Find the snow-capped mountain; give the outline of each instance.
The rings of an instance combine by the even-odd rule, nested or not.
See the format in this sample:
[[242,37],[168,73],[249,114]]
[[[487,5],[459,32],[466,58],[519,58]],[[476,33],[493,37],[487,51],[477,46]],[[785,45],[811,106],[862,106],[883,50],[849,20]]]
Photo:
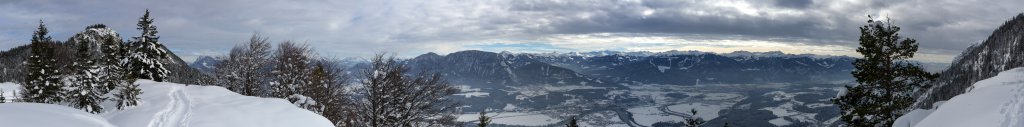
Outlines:
[[[67,43],[73,45],[86,44],[90,44],[90,51],[94,54],[102,54],[101,47],[102,43],[110,41],[110,43],[122,43],[122,39],[119,34],[115,31],[109,28],[103,24],[97,24],[86,27],[86,29],[76,34],[72,37],[68,39]],[[102,57],[99,55],[93,55],[96,57]],[[111,47],[114,48],[122,48],[120,47]]]
[[475,86],[513,86],[536,85],[578,85],[609,86],[608,82],[602,81],[588,76],[584,74],[536,60],[533,55],[527,54],[497,53],[473,50],[469,50],[452,53],[444,56],[433,53],[424,54],[406,61],[415,70],[439,73],[455,84]]
[[1024,66],[1024,59],[1019,59],[1024,57],[1024,14],[1019,14],[1012,19],[1006,22],[995,30],[986,40],[981,43],[973,45],[966,49],[960,56],[956,57],[949,68],[939,75],[941,76],[933,83],[933,87],[926,93],[922,95],[916,104],[918,108],[931,107],[932,103],[949,99],[965,92],[973,83],[996,75],[1000,72],[1014,68]]
[[672,84],[687,85],[705,83],[724,83],[728,84],[757,83],[771,83],[792,82],[811,83],[830,82],[840,80],[852,80],[850,73],[853,69],[852,63],[855,58],[842,56],[801,55],[785,54],[781,52],[750,52],[742,51],[725,54],[718,54],[692,51],[688,52],[648,53],[651,55],[625,55],[631,53],[619,53],[608,55],[587,56],[583,55],[536,55],[535,59],[557,66],[567,68],[605,80],[620,82],[641,83]]
[[190,67],[197,69],[197,70],[206,74],[213,74],[213,73],[216,68],[216,67],[222,60],[215,59],[214,57],[206,56],[201,56],[196,59],[193,63],[189,64]]

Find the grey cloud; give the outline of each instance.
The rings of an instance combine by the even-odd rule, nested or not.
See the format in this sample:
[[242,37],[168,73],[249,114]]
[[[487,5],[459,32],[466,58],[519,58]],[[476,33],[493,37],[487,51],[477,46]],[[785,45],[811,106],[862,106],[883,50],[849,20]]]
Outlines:
[[784,7],[801,9],[809,7],[814,2],[811,0],[776,0],[775,3],[776,6]]
[[[553,33],[564,34],[597,33],[614,32],[639,33],[711,34],[757,36],[768,38],[802,38],[814,40],[812,43],[832,45],[854,45],[858,34],[857,27],[862,26],[867,19],[866,15],[885,16],[895,19],[896,23],[904,27],[903,35],[917,39],[925,50],[936,50],[945,54],[955,54],[971,43],[979,42],[1003,21],[1022,11],[1016,5],[1024,5],[1024,1],[1006,0],[979,2],[967,2],[952,0],[886,1],[882,0],[847,3],[840,1],[778,0],[773,3],[758,3],[764,1],[748,1],[751,5],[745,8],[757,10],[756,15],[746,15],[736,8],[716,7],[706,1],[670,1],[651,0],[638,2],[616,1],[519,1],[511,3],[510,13],[524,15],[521,17],[551,21],[548,26],[529,31],[545,34]],[[771,15],[772,12],[794,12],[798,14]],[[646,10],[655,10],[651,15],[644,16],[640,14]],[[697,10],[697,13],[689,13],[690,10]],[[581,19],[579,15],[588,15]]]
[[[924,51],[940,54],[956,54],[968,45],[985,38],[995,27],[1021,11],[1018,5],[1024,5],[1024,0],[997,0],[981,2],[965,2],[957,0],[917,0],[899,1],[881,0],[859,1],[807,0],[738,0],[716,1],[642,0],[583,0],[561,1],[533,0],[456,0],[418,1],[390,0],[309,0],[284,1],[276,0],[177,0],[171,1],[149,0],[117,0],[95,1],[57,0],[0,0],[0,50],[27,43],[28,36],[39,19],[46,21],[57,38],[65,38],[91,24],[102,23],[112,27],[126,37],[136,35],[135,22],[146,7],[152,11],[164,41],[168,46],[193,55],[210,55],[226,51],[232,46],[243,41],[254,31],[269,35],[273,41],[293,40],[308,43],[323,53],[344,56],[367,56],[380,51],[391,51],[414,54],[444,50],[457,50],[491,40],[522,41],[544,40],[553,35],[608,33],[660,36],[667,35],[685,37],[689,39],[741,39],[782,41],[807,45],[832,45],[855,46],[859,28],[867,19],[866,15],[884,15],[895,19],[904,29],[904,35],[918,39]],[[697,38],[689,35],[708,35]]]

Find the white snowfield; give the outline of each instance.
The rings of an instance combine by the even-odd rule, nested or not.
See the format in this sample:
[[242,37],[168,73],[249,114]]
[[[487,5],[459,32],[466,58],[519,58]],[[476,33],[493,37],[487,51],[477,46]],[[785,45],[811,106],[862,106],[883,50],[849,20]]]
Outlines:
[[[299,108],[283,99],[244,96],[216,86],[208,86],[188,85],[140,80],[135,83],[139,83],[143,93],[139,96],[143,101],[137,106],[122,110],[117,110],[114,102],[104,103],[104,112],[100,114],[90,114],[70,107],[59,105],[31,103],[10,103],[0,104],[0,126],[6,126],[11,124],[38,127],[69,127],[65,125],[84,127],[98,127],[109,126],[132,127],[269,127],[333,127],[330,121],[312,112]],[[35,117],[21,117],[26,115]]]
[[1003,71],[994,77],[980,81],[974,84],[969,92],[956,96],[938,106],[939,107],[932,110],[915,110],[897,119],[893,126],[937,127],[1020,127],[1024,126],[1021,122],[1024,120],[1024,68],[1016,68],[1011,70]]
[[116,126],[108,122],[102,117],[73,108],[67,106],[59,105],[35,103],[5,103],[0,105],[0,126],[19,127],[113,127]]

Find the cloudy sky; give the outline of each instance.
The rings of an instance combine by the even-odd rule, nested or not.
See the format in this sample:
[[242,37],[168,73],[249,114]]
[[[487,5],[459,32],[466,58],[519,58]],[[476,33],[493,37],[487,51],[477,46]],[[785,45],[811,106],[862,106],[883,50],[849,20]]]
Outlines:
[[912,0],[906,1],[884,0],[666,0],[404,0],[1,0],[0,5],[0,50],[26,44],[39,20],[46,22],[54,38],[64,39],[92,24],[102,23],[112,27],[124,37],[137,36],[136,22],[146,8],[151,10],[164,44],[189,61],[197,56],[225,54],[234,45],[244,42],[251,34],[258,32],[268,36],[275,42],[290,40],[307,43],[323,56],[342,57],[364,57],[380,52],[396,52],[401,56],[410,57],[428,52],[447,53],[464,50],[508,51],[519,52],[559,52],[604,50],[639,51],[697,50],[724,53],[740,50],[755,51],[780,51],[797,54],[856,55],[853,50],[857,45],[858,27],[864,25],[869,15],[888,17],[904,28],[901,34],[918,40],[922,47],[917,59],[930,62],[947,62],[970,44],[982,41],[998,26],[1024,10],[1022,0]]

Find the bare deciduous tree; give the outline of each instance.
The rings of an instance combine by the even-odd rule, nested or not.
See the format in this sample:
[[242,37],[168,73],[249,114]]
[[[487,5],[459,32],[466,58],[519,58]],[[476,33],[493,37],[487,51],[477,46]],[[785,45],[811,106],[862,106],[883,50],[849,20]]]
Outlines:
[[265,68],[269,60],[271,47],[267,38],[257,33],[252,35],[248,42],[248,43],[234,47],[228,55],[229,56],[224,56],[225,61],[218,65],[216,72],[220,84],[225,87],[240,94],[250,96],[262,96],[266,94],[261,87],[265,84],[264,80],[269,72]]
[[321,115],[334,122],[336,126],[355,126],[355,109],[353,101],[349,98],[352,94],[344,87],[345,83],[348,83],[350,79],[342,68],[340,68],[336,62],[326,59],[321,59],[314,62],[314,66],[310,76],[310,83],[301,89],[300,93],[314,99],[322,107],[320,110]]
[[412,75],[409,74],[409,68],[400,63],[393,57],[389,57],[385,58],[383,54],[378,54],[372,60],[370,67],[361,74],[367,78],[361,81],[363,88],[360,94],[365,94],[359,107],[360,116],[359,123],[372,127],[411,126],[454,126],[454,118],[455,109],[461,104],[446,98],[459,90],[451,86],[437,74],[429,74],[422,72]]

